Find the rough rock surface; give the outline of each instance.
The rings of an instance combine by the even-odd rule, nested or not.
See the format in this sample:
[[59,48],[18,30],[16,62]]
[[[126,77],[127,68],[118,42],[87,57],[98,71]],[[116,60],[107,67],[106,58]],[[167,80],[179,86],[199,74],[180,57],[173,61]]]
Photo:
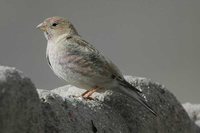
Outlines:
[[154,117],[152,114],[139,104],[130,98],[122,94],[116,93],[118,92],[107,91],[101,94],[95,94],[96,99],[93,101],[86,101],[80,98],[75,98],[72,96],[79,96],[84,90],[68,85],[50,91],[42,90],[38,90],[40,97],[43,101],[43,110],[46,115],[46,129],[51,129],[47,132],[56,132],[63,133],[67,132],[82,133],[145,133],[195,133],[196,131],[194,124],[189,118],[187,114],[181,105],[171,93],[166,89],[162,86],[157,83],[152,82],[144,78],[134,78],[129,76],[125,78],[137,87],[139,87],[144,93],[148,102],[154,110],[158,113],[158,117]]
[[15,68],[5,67],[0,66],[0,133],[43,133],[43,123],[41,117],[41,111],[40,102],[36,89],[32,83],[29,78],[24,77],[21,72],[17,71]]
[[[184,104],[183,105],[183,106],[187,112],[191,120],[195,122],[197,126],[198,125],[200,128],[200,104],[196,104],[186,103]],[[198,130],[199,132],[200,133],[200,129]]]
[[[79,97],[74,97],[80,95],[84,90],[68,85],[49,91],[40,89],[36,90],[31,81],[13,68],[4,67],[0,67],[0,133],[197,133],[197,129],[194,123],[190,119],[186,112],[181,105],[172,94],[166,88],[159,84],[143,78],[135,78],[128,76],[125,78],[134,85],[143,91],[149,104],[157,113],[159,117],[156,117],[138,103],[130,98],[117,92],[110,90],[100,94],[98,93],[94,94],[95,99],[91,101],[87,101]],[[37,92],[37,91],[39,92],[39,98]]]

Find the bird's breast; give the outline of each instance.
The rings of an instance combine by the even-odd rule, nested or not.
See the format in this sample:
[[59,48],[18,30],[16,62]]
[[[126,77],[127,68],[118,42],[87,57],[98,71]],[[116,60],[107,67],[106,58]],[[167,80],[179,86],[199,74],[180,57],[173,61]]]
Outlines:
[[91,72],[91,70],[90,66],[84,58],[84,57],[76,52],[73,52],[73,50],[68,48],[57,45],[56,46],[51,44],[49,44],[49,45],[47,48],[47,56],[49,57],[49,61],[51,65],[52,69],[57,76],[63,79],[72,84],[79,84],[77,83],[72,83],[74,82],[81,81],[85,75],[86,74]]

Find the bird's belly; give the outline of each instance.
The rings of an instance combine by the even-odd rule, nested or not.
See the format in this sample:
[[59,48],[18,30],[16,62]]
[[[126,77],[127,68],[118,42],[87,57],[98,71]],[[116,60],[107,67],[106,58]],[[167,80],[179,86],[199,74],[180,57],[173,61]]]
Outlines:
[[105,88],[111,81],[111,78],[109,77],[105,77],[105,75],[103,75],[99,74],[95,67],[92,66],[92,64],[88,63],[87,59],[85,58],[81,55],[71,53],[71,51],[68,51],[68,49],[56,47],[56,48],[50,47],[47,53],[49,57],[49,61],[53,71],[59,78],[64,79],[67,83],[75,86],[81,88],[85,89],[89,89],[96,86],[101,86]]
[[77,65],[70,61],[69,57],[68,57],[65,55],[59,55],[55,56],[48,55],[50,56],[49,58],[52,68],[52,69],[56,75],[60,78],[65,80],[67,83],[75,86],[80,88],[87,89],[88,89],[95,86],[95,84],[96,83],[92,82],[91,83],[92,77],[83,75],[84,74],[78,73],[80,72],[76,69]]

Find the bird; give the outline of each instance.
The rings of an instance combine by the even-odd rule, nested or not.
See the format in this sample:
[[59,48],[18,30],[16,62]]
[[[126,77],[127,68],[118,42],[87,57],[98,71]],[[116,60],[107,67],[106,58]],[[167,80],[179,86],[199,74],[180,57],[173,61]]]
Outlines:
[[100,91],[104,89],[115,88],[114,90],[122,93],[132,98],[138,102],[151,112],[153,115],[157,116],[157,113],[148,105],[146,100],[142,96],[142,91],[138,89],[125,80],[122,74],[118,68],[111,60],[106,57],[98,50],[91,44],[83,39],[81,35],[77,31],[72,23],[67,19],[62,17],[56,16],[51,17],[47,18],[36,27],[43,32],[47,42],[46,56],[49,66],[58,77],[65,80],[67,84],[71,84],[72,85],[86,90],[81,96],[85,99],[92,99],[91,97],[94,92]]

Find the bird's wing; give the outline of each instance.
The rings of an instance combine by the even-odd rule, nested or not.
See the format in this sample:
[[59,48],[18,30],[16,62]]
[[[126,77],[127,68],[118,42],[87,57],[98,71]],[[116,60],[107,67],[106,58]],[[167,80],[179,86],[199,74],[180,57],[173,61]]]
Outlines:
[[[84,58],[85,62],[85,63],[89,63],[90,67],[93,67],[93,69],[105,76],[110,76],[115,75],[117,77],[123,78],[122,74],[121,73],[117,67],[108,59],[103,56],[94,46],[84,40],[79,36],[74,36],[70,38],[69,38],[68,42],[74,46],[74,51],[81,51],[79,52],[73,52],[76,54],[82,54]],[[80,62],[81,63],[84,61]],[[81,64],[80,65],[81,67]]]
[[133,86],[125,80],[122,74],[118,68],[112,61],[105,57],[92,45],[84,40],[79,36],[74,36],[72,37],[68,37],[68,41],[76,47],[76,50],[82,52],[73,52],[77,54],[78,54],[82,53],[85,61],[80,61],[76,63],[80,63],[78,66],[80,71],[81,70],[84,71],[84,69],[79,67],[83,66],[84,68],[83,62],[87,65],[84,66],[92,67],[91,70],[95,70],[95,72],[91,71],[90,73],[92,74],[93,72],[95,75],[95,76],[99,74],[105,78],[111,78],[117,80],[119,84],[126,88],[128,88],[134,91],[141,93],[141,90],[138,89]]

